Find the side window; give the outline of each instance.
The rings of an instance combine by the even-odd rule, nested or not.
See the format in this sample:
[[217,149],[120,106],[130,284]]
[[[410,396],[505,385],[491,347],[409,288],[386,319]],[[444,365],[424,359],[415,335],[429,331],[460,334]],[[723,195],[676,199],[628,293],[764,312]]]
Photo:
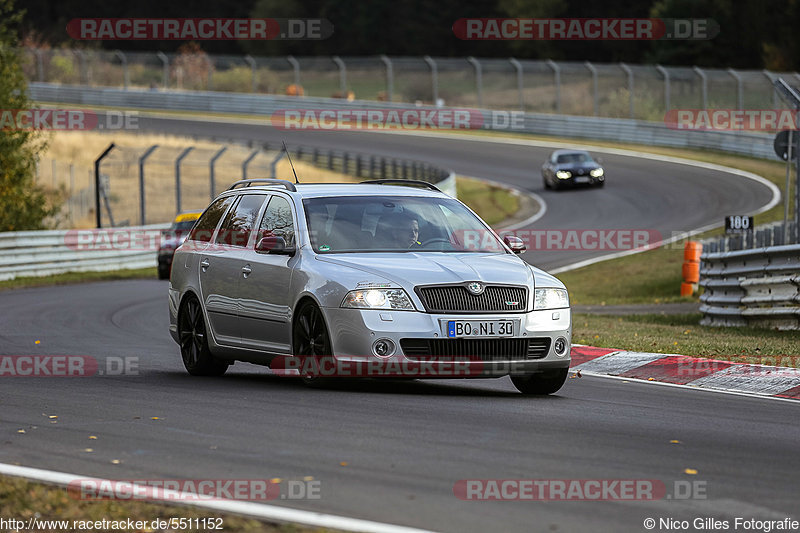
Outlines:
[[260,224],[258,237],[261,238],[267,236],[279,236],[284,238],[287,246],[295,246],[295,232],[291,208],[289,203],[285,198],[278,196],[273,196],[270,201],[262,219]]
[[249,194],[241,196],[237,204],[231,209],[223,222],[215,242],[218,244],[224,244],[243,247],[247,245],[249,238],[254,227],[256,218],[267,195],[259,195]]
[[197,222],[188,238],[190,240],[205,242],[210,242],[213,233],[220,219],[234,200],[234,196],[229,196],[215,201],[203,214]]

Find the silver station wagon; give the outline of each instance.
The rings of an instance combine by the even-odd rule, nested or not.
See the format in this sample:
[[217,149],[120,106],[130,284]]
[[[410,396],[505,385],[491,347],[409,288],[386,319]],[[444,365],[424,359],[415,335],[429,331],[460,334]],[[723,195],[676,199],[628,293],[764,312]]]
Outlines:
[[242,180],[216,198],[197,221],[187,239],[175,252],[169,288],[170,332],[179,346],[185,367],[193,375],[222,375],[236,360],[270,366],[278,375],[299,376],[309,384],[320,385],[342,377],[445,378],[510,377],[517,389],[526,394],[549,394],[561,389],[570,365],[571,319],[567,290],[558,279],[526,263],[516,255],[526,249],[523,241],[512,236],[501,238],[467,206],[428,183],[408,180],[377,180],[354,184],[298,184],[276,179]]

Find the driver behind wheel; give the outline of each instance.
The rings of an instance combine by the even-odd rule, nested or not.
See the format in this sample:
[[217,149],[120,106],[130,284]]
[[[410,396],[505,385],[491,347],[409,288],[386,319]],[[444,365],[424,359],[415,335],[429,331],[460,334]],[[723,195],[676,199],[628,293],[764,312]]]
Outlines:
[[421,246],[419,239],[419,224],[417,219],[409,215],[401,213],[393,213],[384,217],[379,225],[378,229],[383,231],[390,247],[401,249],[413,249]]

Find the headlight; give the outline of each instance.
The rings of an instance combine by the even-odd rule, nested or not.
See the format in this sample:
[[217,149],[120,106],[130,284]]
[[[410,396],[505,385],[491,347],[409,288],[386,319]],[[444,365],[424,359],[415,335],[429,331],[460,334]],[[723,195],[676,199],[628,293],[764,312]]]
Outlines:
[[604,171],[603,168],[597,168],[590,171],[590,175],[593,177],[599,177],[604,175]]
[[548,288],[542,288],[540,289],[535,289],[534,296],[534,310],[569,308],[569,301],[568,294],[566,289]]
[[557,171],[555,176],[559,179],[569,179],[572,175],[572,173],[568,171]]
[[408,310],[413,311],[414,307],[409,297],[403,289],[364,289],[351,291],[346,295],[340,307],[347,308],[376,309]]

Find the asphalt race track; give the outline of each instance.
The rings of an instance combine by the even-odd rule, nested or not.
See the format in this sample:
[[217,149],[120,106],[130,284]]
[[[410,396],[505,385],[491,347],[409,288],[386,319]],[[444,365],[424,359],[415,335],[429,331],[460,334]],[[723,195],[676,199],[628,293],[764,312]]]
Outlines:
[[[95,357],[102,367],[122,357],[135,364],[135,374],[70,378],[5,378],[0,385],[0,462],[115,479],[313,478],[322,484],[320,500],[277,500],[276,505],[443,531],[642,531],[645,518],[781,519],[800,515],[797,482],[800,467],[799,403],[713,393],[622,380],[587,377],[570,379],[556,396],[530,399],[517,394],[509,379],[460,381],[366,381],[333,391],[308,389],[298,381],[271,375],[267,369],[239,363],[222,378],[190,378],[167,331],[166,281],[136,280],[0,292],[0,355],[81,355]],[[206,130],[217,137],[251,139],[333,147],[358,146],[360,151],[415,158],[541,193],[549,207],[535,228],[646,228],[668,233],[722,221],[723,215],[756,210],[771,199],[770,189],[752,181],[705,169],[603,154],[609,182],[605,188],[558,192],[543,191],[539,168],[548,149],[360,133],[289,133],[253,126],[215,124]],[[488,502],[459,500],[453,492],[455,482],[466,479],[657,480],[672,497],[652,501]],[[550,269],[589,257],[598,252],[528,252],[527,260]],[[169,133],[198,134],[196,122],[140,117],[140,127]],[[682,500],[674,482],[697,482],[704,492]]]

